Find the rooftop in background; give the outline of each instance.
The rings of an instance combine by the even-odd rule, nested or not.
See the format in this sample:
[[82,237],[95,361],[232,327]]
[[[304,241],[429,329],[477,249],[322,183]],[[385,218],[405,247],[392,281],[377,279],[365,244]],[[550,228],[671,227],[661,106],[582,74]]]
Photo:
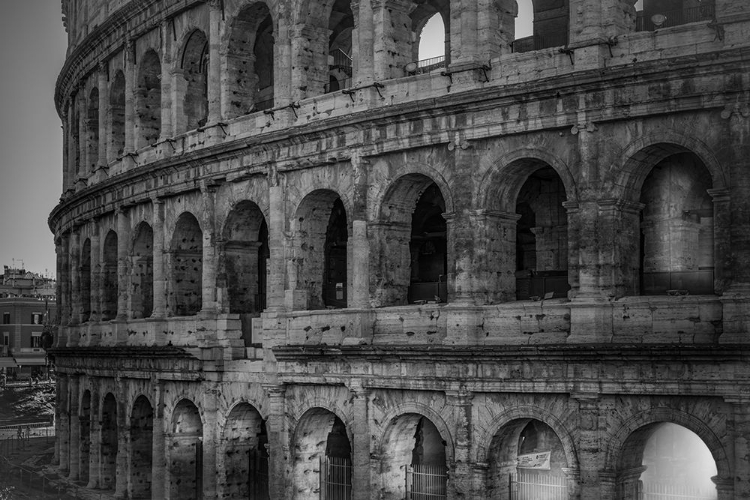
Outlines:
[[45,276],[39,273],[28,271],[22,268],[10,267],[6,265],[3,273],[0,277],[0,298],[22,297],[35,298],[54,297],[56,290],[56,280],[52,277]]

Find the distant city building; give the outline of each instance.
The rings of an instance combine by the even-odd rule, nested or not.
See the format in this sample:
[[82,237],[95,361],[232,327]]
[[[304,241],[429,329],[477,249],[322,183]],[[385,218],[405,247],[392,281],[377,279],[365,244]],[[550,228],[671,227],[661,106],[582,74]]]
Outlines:
[[2,341],[0,348],[0,370],[3,382],[7,379],[24,378],[46,371],[47,362],[43,338],[46,326],[55,323],[56,305],[55,289],[56,285],[55,279],[20,268],[4,266],[4,271],[0,278],[0,334]]

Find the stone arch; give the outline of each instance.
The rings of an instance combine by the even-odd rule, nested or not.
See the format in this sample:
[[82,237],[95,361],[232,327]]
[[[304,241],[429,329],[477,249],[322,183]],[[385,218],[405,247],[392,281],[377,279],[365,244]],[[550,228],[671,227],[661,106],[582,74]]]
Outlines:
[[254,111],[274,108],[275,56],[275,45],[274,36],[276,24],[271,11],[264,1],[256,1],[245,4],[232,20],[227,31],[228,35],[226,63],[228,77],[226,92],[222,108],[229,119],[244,115]]
[[83,119],[81,115],[85,112],[84,108],[86,104],[84,95],[82,90],[77,92],[74,98],[72,132],[72,138],[74,150],[74,170],[73,183],[85,172],[84,165],[84,161],[82,147],[82,140],[81,135]]
[[179,59],[180,63],[179,70],[183,79],[178,79],[178,90],[177,94],[181,100],[182,113],[177,114],[176,130],[177,134],[196,129],[206,124],[208,116],[208,70],[209,60],[208,39],[205,33],[199,29],[192,29],[185,37]]
[[[513,28],[513,37],[509,37],[512,42],[512,48],[514,52],[525,52],[566,45],[569,39],[569,21],[570,15],[569,0],[564,0],[560,2],[552,2],[548,0],[519,0],[531,5],[532,18],[530,22],[533,29],[532,35],[519,38],[515,33],[516,29],[515,23],[504,22],[505,30]],[[500,7],[515,18],[519,14],[520,7],[515,0],[503,0]]]
[[135,229],[135,235],[132,241],[131,258],[131,269],[130,278],[131,290],[130,297],[131,301],[130,310],[133,319],[149,318],[153,310],[153,231],[150,225],[143,220]]
[[[428,178],[438,186],[445,201],[446,209],[446,213],[454,213],[456,209],[450,184],[438,169],[426,164],[409,162],[403,169],[399,168],[399,174],[394,179],[384,182],[377,186],[372,186],[367,198],[370,200],[370,219],[374,221],[389,221],[390,219],[386,204],[388,200],[400,195],[395,194],[396,190],[399,190],[398,183],[404,178],[414,178],[420,176]],[[418,185],[415,192],[412,188],[412,196],[420,190]],[[425,181],[423,188],[430,184]],[[402,190],[406,186],[401,186]]]
[[154,409],[148,397],[142,394],[137,396],[133,403],[130,418],[130,446],[129,455],[130,463],[129,498],[138,499],[152,498],[152,478],[154,415]]
[[109,115],[109,136],[108,161],[112,161],[124,154],[125,140],[125,77],[122,70],[118,70],[115,74],[110,88],[109,101],[110,110]]
[[[290,278],[290,288],[298,292],[299,302],[295,304],[294,309],[321,309],[327,304],[324,295],[328,265],[326,261],[326,244],[332,230],[330,224],[338,209],[345,211],[338,219],[339,223],[344,225],[343,233],[346,240],[345,247],[348,254],[348,235],[351,231],[351,213],[346,210],[346,202],[337,192],[330,189],[315,189],[303,197],[295,211],[295,216],[291,222],[291,229],[294,236],[294,258],[295,272]],[[347,270],[345,282],[349,283],[348,258],[343,264],[343,268]],[[338,201],[340,208],[336,209]]]
[[444,52],[445,58],[445,67],[450,63],[450,47],[451,15],[450,2],[447,0],[427,0],[429,1],[419,3],[409,14],[412,37],[411,52],[411,60],[416,61],[420,60],[419,49],[422,32],[425,26],[431,18],[437,14],[441,18],[445,32],[445,48]]
[[[292,486],[294,491],[293,498],[298,500],[305,499],[316,500],[323,497],[319,493],[322,489],[330,493],[339,492],[346,496],[351,490],[351,446],[352,438],[351,431],[347,426],[346,421],[333,411],[322,407],[311,407],[297,420],[292,435],[292,447],[294,451],[292,462],[294,483]],[[349,471],[344,474],[345,479],[338,489],[327,484],[328,463]]]
[[105,237],[102,249],[102,285],[101,320],[106,321],[114,319],[118,313],[118,299],[119,289],[118,266],[118,234],[113,230],[109,230]]
[[544,150],[536,148],[520,148],[502,155],[494,162],[495,166],[489,169],[484,175],[475,192],[478,207],[482,209],[503,211],[510,213],[515,213],[515,202],[522,187],[529,175],[539,168],[540,164],[545,164],[553,168],[562,181],[569,201],[577,201],[579,197],[576,179],[567,164],[560,158]]
[[719,478],[728,478],[732,476],[733,472],[732,464],[720,439],[714,432],[711,426],[698,417],[684,411],[663,407],[650,410],[641,411],[624,421],[611,435],[607,443],[604,468],[610,471],[618,471],[627,461],[623,456],[628,450],[626,445],[629,438],[635,433],[653,424],[664,423],[672,423],[683,427],[695,433],[706,445],[710,451],[716,464]]
[[116,489],[117,479],[116,471],[117,467],[118,443],[118,411],[116,398],[112,392],[107,392],[102,400],[101,419],[101,433],[100,456],[101,461],[100,470],[100,484],[103,489]]
[[88,163],[87,168],[88,172],[93,172],[97,169],[98,163],[99,141],[99,91],[97,87],[92,87],[89,94],[88,100],[86,125],[87,133],[86,142],[87,140],[87,159]]
[[270,257],[268,243],[268,227],[263,212],[254,201],[244,200],[233,205],[224,223],[219,249],[220,259],[218,286],[225,288],[227,292],[229,313],[249,314],[256,316],[265,308],[266,284],[266,259]]
[[202,308],[203,237],[201,228],[195,216],[189,212],[183,212],[177,219],[171,242],[169,253],[170,272],[169,277],[168,314],[172,316],[191,316],[197,314]]
[[640,137],[624,147],[615,157],[617,161],[610,167],[609,172],[613,179],[610,189],[614,198],[619,198],[634,202],[638,201],[643,183],[654,165],[671,155],[684,152],[696,155],[710,172],[714,189],[723,189],[728,186],[725,174],[718,159],[711,148],[704,142],[694,137],[686,135],[674,130],[663,130]]
[[370,280],[373,300],[380,306],[399,305],[421,301],[447,301],[447,289],[446,280],[448,264],[453,257],[447,243],[447,223],[445,215],[453,212],[452,199],[433,178],[421,173],[407,173],[396,178],[386,189],[381,200],[377,200],[379,209],[376,221],[371,224],[376,247],[375,256],[376,260]]
[[168,463],[169,487],[169,497],[190,500],[195,500],[202,498],[203,480],[203,422],[200,410],[191,400],[183,398],[178,401],[171,413],[169,427]]
[[269,459],[268,438],[265,421],[257,408],[244,400],[235,404],[228,413],[227,417],[221,432],[218,445],[220,461],[217,468],[224,473],[218,476],[218,486],[221,498],[239,499],[244,498],[268,498],[268,469]]
[[137,150],[156,143],[161,133],[161,79],[162,75],[161,64],[157,51],[149,48],[142,57],[138,69],[138,74],[136,82],[135,97],[135,146]]
[[90,320],[91,314],[91,307],[92,297],[91,292],[92,288],[91,255],[91,238],[86,238],[82,246],[80,265],[80,276],[79,280],[81,307],[81,322],[86,322]]
[[[408,489],[413,493],[445,495],[447,488],[447,469],[453,458],[453,440],[446,424],[437,412],[428,406],[417,403],[408,403],[396,407],[383,418],[384,430],[379,440],[378,448],[381,464],[380,488],[386,494],[385,498],[404,498]],[[432,481],[434,489],[426,489],[419,479],[420,466],[427,466],[432,474],[442,475],[445,479]],[[411,481],[407,481],[407,472],[412,473]]]

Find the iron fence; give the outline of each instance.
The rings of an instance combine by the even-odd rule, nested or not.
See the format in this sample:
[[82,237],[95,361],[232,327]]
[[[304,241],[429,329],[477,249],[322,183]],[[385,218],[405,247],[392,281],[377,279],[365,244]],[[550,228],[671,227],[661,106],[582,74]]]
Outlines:
[[27,467],[12,463],[5,456],[0,456],[0,487],[7,488],[11,488],[21,494],[26,498],[40,498],[39,492],[46,497],[54,496],[60,500],[72,500],[77,497],[67,494],[65,485],[56,480],[52,480],[39,472]]
[[406,500],[445,500],[447,497],[447,468],[443,466],[417,465],[408,465],[406,471]]
[[640,500],[716,500],[718,496],[716,491],[709,491],[680,484],[668,484],[644,482],[642,486],[642,491]]
[[326,456],[321,458],[320,465],[320,496],[321,500],[351,500],[351,486],[352,468],[350,459],[346,458],[332,457]]
[[547,474],[538,474],[510,473],[510,500],[534,500],[538,499],[553,500],[568,500],[568,495],[567,478],[559,476],[554,476]]
[[665,17],[664,22],[658,27],[654,24],[651,18],[646,18],[643,11],[637,12],[636,25],[636,31],[650,31],[682,25],[690,23],[711,20],[715,18],[715,5],[711,4],[701,5],[701,6],[677,10],[667,11],[658,13]]

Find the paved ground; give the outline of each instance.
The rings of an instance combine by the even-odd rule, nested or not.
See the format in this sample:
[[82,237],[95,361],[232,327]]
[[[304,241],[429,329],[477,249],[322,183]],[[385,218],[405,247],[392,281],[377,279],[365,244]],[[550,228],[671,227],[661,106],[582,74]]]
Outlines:
[[16,439],[6,440],[0,440],[0,492],[6,487],[11,487],[10,500],[71,500],[75,499],[94,500],[109,500],[113,498],[113,491],[104,492],[93,490],[89,490],[62,477],[58,473],[57,466],[52,463],[54,454],[54,437],[33,437],[22,442]]

